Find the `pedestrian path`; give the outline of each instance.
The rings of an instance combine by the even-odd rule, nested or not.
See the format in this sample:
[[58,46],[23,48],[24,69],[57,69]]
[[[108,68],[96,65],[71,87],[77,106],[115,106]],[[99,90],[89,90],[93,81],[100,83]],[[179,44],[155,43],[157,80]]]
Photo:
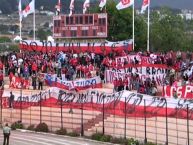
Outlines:
[[[10,145],[101,145],[101,143],[98,143],[91,141],[80,138],[67,137],[55,135],[43,134],[37,133],[21,132],[17,131],[13,131],[11,132],[10,141]],[[3,144],[3,134],[0,134],[0,144]],[[1,129],[0,131],[2,132]]]

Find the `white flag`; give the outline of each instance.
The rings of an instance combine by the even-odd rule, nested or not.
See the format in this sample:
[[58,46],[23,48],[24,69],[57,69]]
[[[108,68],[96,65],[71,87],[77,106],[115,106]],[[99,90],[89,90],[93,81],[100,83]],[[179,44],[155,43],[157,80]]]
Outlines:
[[19,0],[19,4],[18,7],[19,13],[20,21],[22,21],[22,17],[23,17],[22,11],[21,0]]
[[58,0],[58,3],[55,7],[58,12],[61,12],[61,0]]
[[90,5],[90,0],[85,0],[84,4],[83,5],[83,14],[85,14],[87,10],[88,7],[89,9]]
[[143,4],[141,10],[142,15],[143,14],[149,5],[149,1],[151,0],[143,0]]
[[71,0],[70,7],[69,6],[70,12],[69,16],[71,16],[73,14],[74,6],[74,0]]
[[33,0],[28,4],[30,5],[27,5],[25,9],[22,11],[22,15],[25,17],[26,17],[30,14],[35,12],[35,0]]
[[101,9],[101,11],[106,4],[107,2],[107,0],[101,0],[99,6]]
[[119,10],[127,8],[133,5],[134,4],[134,0],[122,0],[117,4],[116,8]]

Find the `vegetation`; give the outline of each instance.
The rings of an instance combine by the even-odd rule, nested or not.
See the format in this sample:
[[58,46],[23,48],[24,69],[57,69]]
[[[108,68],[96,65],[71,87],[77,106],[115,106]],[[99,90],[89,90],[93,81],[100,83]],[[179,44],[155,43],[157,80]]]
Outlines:
[[57,130],[55,133],[59,135],[66,135],[67,133],[66,129],[64,128],[60,128],[62,129]]
[[24,129],[24,126],[21,121],[16,121],[18,122],[14,122],[11,126],[12,131],[13,130],[20,129]]
[[49,132],[48,125],[45,123],[41,123],[37,125],[35,129],[35,131],[40,132]]
[[34,131],[35,129],[35,125],[31,125],[29,126],[28,126],[27,130],[29,130]]

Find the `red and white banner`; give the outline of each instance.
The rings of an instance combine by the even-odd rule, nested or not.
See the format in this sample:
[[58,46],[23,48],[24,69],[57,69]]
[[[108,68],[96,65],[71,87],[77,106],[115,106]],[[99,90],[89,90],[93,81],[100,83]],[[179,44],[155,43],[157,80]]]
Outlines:
[[[164,117],[170,117],[187,118],[187,114],[186,110],[188,104],[189,112],[189,119],[193,119],[193,105],[191,100],[179,99],[150,96],[141,94],[134,93],[129,91],[125,91],[119,92],[112,94],[107,94],[103,92],[92,90],[85,92],[80,93],[74,92],[68,92],[61,90],[57,88],[50,88],[50,89],[37,94],[31,95],[23,90],[21,98],[19,92],[13,92],[14,98],[13,107],[16,109],[21,107],[21,99],[22,101],[22,107],[25,108],[32,106],[39,106],[40,99],[41,97],[41,103],[42,107],[61,107],[61,102],[63,102],[63,107],[68,108],[72,108],[72,109],[76,108],[78,109],[82,107],[87,110],[96,110],[101,111],[103,108],[105,113],[107,113],[124,117],[124,116],[137,117],[153,117],[157,116]],[[8,100],[10,92],[5,90],[3,94],[3,108],[8,107]],[[146,114],[143,113],[146,112]]]
[[83,14],[85,14],[87,10],[90,6],[90,0],[85,0],[84,4],[83,5]]
[[128,64],[134,64],[135,58],[139,63],[137,64],[154,64],[154,59],[150,57],[145,56],[141,56],[137,54],[135,55],[129,55],[120,57],[116,57],[116,64],[119,65],[117,64],[122,64],[123,65],[126,61],[127,63]]
[[[106,71],[105,72],[105,81],[108,83],[114,83],[112,82],[116,79],[115,78],[119,79],[120,77],[123,81],[126,75],[128,79],[128,83],[131,77],[131,73],[127,73],[117,72],[109,70]],[[152,80],[154,77],[154,81],[155,79],[157,85],[160,86],[164,85],[163,84],[164,79],[166,75],[165,74],[149,75],[142,74],[138,74],[141,81],[142,79],[143,83],[146,79],[150,78]]]
[[101,9],[101,11],[106,4],[107,2],[107,0],[101,0],[99,6]]
[[135,65],[129,64],[123,67],[115,68],[111,68],[112,71],[123,73],[135,73],[145,75],[158,75],[162,74],[165,75],[169,70],[169,69],[166,65],[158,64],[145,64]]
[[35,0],[33,0],[28,4],[30,5],[27,5],[25,9],[24,9],[22,13],[23,17],[26,17],[30,14],[35,12]]
[[142,8],[141,9],[141,13],[143,14],[146,10],[150,3],[150,0],[143,0]]
[[72,16],[74,9],[74,0],[71,0],[69,10],[70,8],[70,12],[69,16]]
[[134,4],[134,0],[119,0],[121,1],[117,4],[116,8],[119,10],[127,8],[133,5]]
[[173,97],[182,98],[189,99],[191,98],[192,100],[193,96],[193,85],[187,85],[183,86],[164,86],[163,92],[163,96],[169,98],[167,97],[171,98]]
[[23,39],[20,44],[20,49],[26,51],[40,51],[45,53],[48,52],[61,52],[59,51],[67,52],[80,53],[85,52],[89,52],[99,54],[108,54],[112,52],[113,51],[117,53],[122,53],[123,50],[132,51],[132,45],[133,41],[132,40],[128,40],[116,42],[111,42],[107,41],[102,43],[63,43],[47,42],[40,41],[26,40],[24,41]]
[[73,81],[69,81],[61,80],[58,78],[55,80],[50,80],[50,78],[46,77],[46,81],[48,85],[52,87],[56,87],[66,90],[83,90],[91,88],[102,88],[102,83],[100,77],[95,77],[87,79],[81,79]]
[[30,84],[29,80],[24,79],[24,78],[14,76],[11,78],[11,82],[9,87],[11,88],[15,88],[19,89],[23,88],[24,89],[29,89]]

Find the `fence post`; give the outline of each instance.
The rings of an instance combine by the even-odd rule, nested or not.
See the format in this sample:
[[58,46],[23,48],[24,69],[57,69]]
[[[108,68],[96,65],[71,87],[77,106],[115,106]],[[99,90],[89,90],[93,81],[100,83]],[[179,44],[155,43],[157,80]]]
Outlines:
[[20,94],[20,120],[22,123],[22,87],[21,85]]
[[81,136],[84,136],[84,131],[83,118],[83,94],[81,94]]
[[144,125],[145,129],[145,137],[144,142],[146,145],[147,141],[147,122],[146,118],[147,120],[146,116],[147,118],[146,113],[146,100],[144,98],[144,123],[145,127]]
[[188,141],[187,145],[190,145],[189,136],[189,107],[187,103],[187,141]]
[[40,91],[40,123],[42,123],[42,93]]
[[60,101],[61,113],[61,127],[63,130],[63,102],[61,94],[60,95]]
[[166,141],[165,145],[168,145],[168,112],[167,108],[168,104],[167,103],[167,99],[166,101],[166,113],[165,111],[166,115]]
[[124,135],[125,140],[126,138],[126,134],[127,126],[126,128],[127,122],[127,118],[126,120],[127,116],[127,104],[126,100],[127,101],[125,96],[125,122]]
[[105,109],[104,104],[104,94],[103,97],[103,131],[102,132],[104,136],[105,132],[104,121],[105,112],[104,109]]
[[3,105],[2,101],[2,97],[3,93],[2,95],[3,91],[2,93],[3,90],[1,90],[1,95],[0,93],[1,97],[0,95],[1,99],[0,97],[1,107],[1,115],[0,113],[1,117],[1,121],[0,119],[1,123],[1,126],[0,127],[4,126],[2,124],[2,117],[3,113],[2,112],[3,106],[1,105]]

